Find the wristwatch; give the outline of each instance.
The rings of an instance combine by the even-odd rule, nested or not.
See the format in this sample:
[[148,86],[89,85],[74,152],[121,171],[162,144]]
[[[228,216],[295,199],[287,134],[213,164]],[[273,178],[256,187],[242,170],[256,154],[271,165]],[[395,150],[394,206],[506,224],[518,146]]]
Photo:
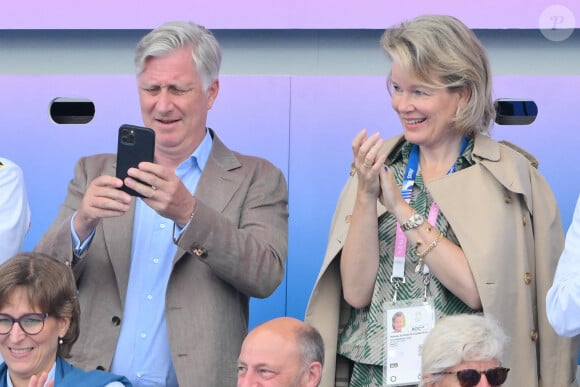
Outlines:
[[420,214],[415,212],[405,223],[401,224],[401,229],[404,231],[408,231],[416,228],[423,224],[424,220],[425,220],[423,216]]

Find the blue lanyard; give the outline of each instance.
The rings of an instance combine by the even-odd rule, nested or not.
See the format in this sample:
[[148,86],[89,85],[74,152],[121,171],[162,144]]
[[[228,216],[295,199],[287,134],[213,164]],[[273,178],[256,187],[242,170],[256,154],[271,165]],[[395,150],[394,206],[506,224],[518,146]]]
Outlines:
[[[404,199],[408,202],[410,202],[411,197],[414,186],[417,173],[419,166],[419,148],[415,143],[411,150],[405,173],[403,182],[401,190],[403,199]],[[463,154],[469,142],[467,138],[463,136],[460,150],[459,155]],[[448,174],[455,172],[456,168],[456,161],[447,173]]]
[[[407,242],[406,236],[398,224],[397,227],[395,241],[395,246],[391,282],[398,278],[401,282],[405,283],[405,277],[404,272],[406,252]],[[419,165],[419,147],[413,144],[409,157],[405,173],[403,184],[401,189],[403,198],[409,203],[410,201]],[[436,228],[436,223],[439,212],[439,207],[433,201],[429,214],[429,223]],[[467,146],[469,141],[464,137],[461,144],[460,155],[462,154]],[[423,274],[428,276],[429,270],[427,265],[423,265]],[[456,161],[447,173],[453,173],[456,169]],[[396,300],[397,291],[395,290],[394,300]]]

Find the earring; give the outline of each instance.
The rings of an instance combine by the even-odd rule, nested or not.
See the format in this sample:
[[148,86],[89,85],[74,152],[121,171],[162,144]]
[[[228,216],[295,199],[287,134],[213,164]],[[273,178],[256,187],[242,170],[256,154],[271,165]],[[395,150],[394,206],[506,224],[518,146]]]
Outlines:
[[63,343],[63,342],[62,338],[59,338],[58,342],[61,346]]

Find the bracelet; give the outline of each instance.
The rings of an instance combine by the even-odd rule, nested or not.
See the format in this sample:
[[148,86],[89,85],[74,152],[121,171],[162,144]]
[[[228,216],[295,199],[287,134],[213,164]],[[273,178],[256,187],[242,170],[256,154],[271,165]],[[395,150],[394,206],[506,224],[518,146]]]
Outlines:
[[420,252],[418,249],[419,245],[418,244],[415,248],[415,255],[421,259],[425,257],[429,252],[435,248],[442,239],[444,235],[440,232],[438,236],[431,242],[423,252]]

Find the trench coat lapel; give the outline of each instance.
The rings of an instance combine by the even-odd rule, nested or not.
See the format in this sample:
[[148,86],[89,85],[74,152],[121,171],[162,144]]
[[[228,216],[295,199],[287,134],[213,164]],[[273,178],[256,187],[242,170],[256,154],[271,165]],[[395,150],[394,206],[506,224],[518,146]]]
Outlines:
[[[504,165],[498,162],[500,159],[502,150],[501,149],[500,143],[494,141],[487,136],[480,135],[476,139],[473,151],[473,157],[480,160],[482,166],[486,169],[508,190],[515,193],[523,195],[528,211],[533,214],[533,198],[531,194],[532,188],[530,179],[521,179],[520,174],[514,174],[510,169],[506,169]],[[521,153],[527,158],[520,157],[511,159],[515,166],[519,170],[523,170],[527,169],[528,165],[531,161],[525,153]],[[509,152],[510,148],[504,148],[504,152]]]

